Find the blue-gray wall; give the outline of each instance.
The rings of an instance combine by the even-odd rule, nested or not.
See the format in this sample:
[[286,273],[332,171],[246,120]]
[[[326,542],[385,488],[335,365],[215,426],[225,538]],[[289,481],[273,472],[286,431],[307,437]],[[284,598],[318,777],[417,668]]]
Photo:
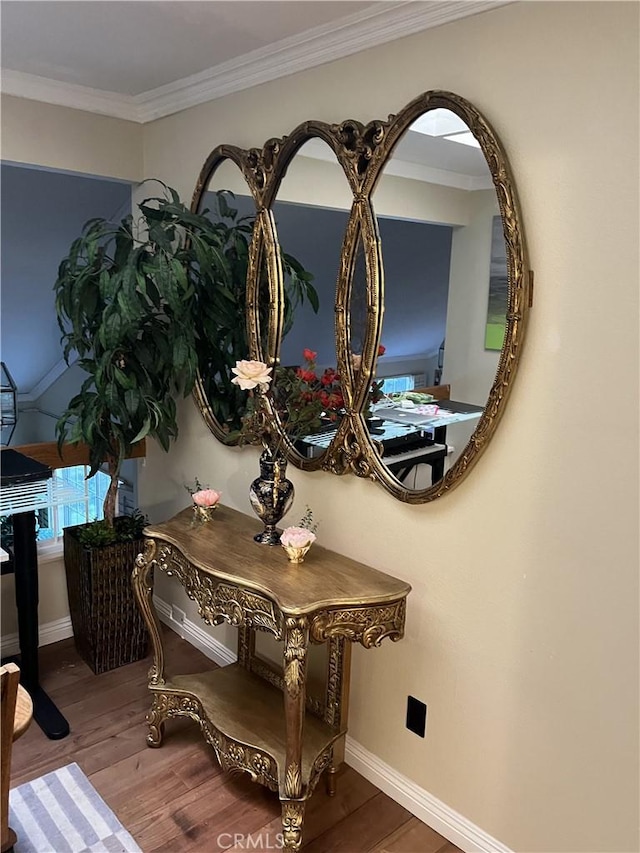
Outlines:
[[120,217],[130,212],[131,188],[129,184],[79,175],[71,175],[3,164],[0,171],[2,257],[0,270],[2,286],[1,339],[2,359],[8,364],[21,393],[29,393],[62,357],[60,334],[56,320],[53,288],[59,264],[86,221],[93,217],[111,217],[118,212]]
[[[452,227],[379,217],[385,273],[385,310],[382,339],[387,355],[378,363],[378,376],[397,374],[394,364],[403,372],[429,372],[429,367],[445,335],[452,233]],[[299,364],[305,347],[318,352],[318,365],[335,365],[334,322],[335,288],[342,242],[348,218],[347,212],[276,201],[273,209],[281,246],[315,276],[314,285],[319,293],[320,309],[316,316],[307,304],[297,311],[293,328],[283,341],[281,360],[282,364]],[[251,198],[238,196],[235,203],[242,214],[254,212]],[[353,328],[353,346],[357,349],[358,333]],[[426,375],[427,384],[432,381],[432,376]],[[353,309],[354,321],[359,311]]]

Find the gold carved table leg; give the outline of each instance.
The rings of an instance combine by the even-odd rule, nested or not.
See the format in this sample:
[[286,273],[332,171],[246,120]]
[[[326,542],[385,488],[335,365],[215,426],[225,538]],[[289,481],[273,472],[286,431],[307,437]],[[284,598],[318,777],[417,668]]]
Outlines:
[[[325,721],[331,726],[344,731],[347,727],[350,674],[351,656],[351,643],[341,636],[334,636],[329,639],[328,649],[327,692],[326,696]],[[329,796],[334,796],[336,792],[336,775],[344,760],[345,746],[345,738],[341,737],[332,747],[332,760],[326,772],[326,789]]]
[[300,849],[302,837],[302,826],[305,806],[302,779],[302,741],[305,710],[307,653],[309,638],[309,629],[307,617],[286,617],[284,629],[284,694],[286,745],[285,761],[286,767],[284,779],[280,783],[280,798],[282,802],[282,813],[284,849],[296,851]]
[[[145,543],[145,549],[143,553],[138,555],[132,575],[132,582],[135,595],[146,625],[149,631],[153,648],[154,659],[148,675],[150,686],[164,684],[164,653],[159,622],[152,599],[153,587],[153,567],[155,563],[156,545],[154,540],[148,539]],[[147,739],[147,744],[152,747],[159,747],[162,742],[164,731],[164,720],[168,717],[166,697],[161,694],[154,696],[151,709],[146,718],[150,730]]]

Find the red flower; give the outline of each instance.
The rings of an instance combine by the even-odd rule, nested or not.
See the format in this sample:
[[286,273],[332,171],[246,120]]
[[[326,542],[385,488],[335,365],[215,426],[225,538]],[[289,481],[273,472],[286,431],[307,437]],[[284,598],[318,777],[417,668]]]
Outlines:
[[303,351],[303,358],[308,362],[315,362],[318,353],[306,348]]
[[313,371],[302,369],[304,368],[297,368],[296,375],[303,381],[309,383],[313,383],[317,381],[317,376]]
[[380,344],[378,348],[378,356],[382,356],[386,352],[386,348],[384,345]]
[[324,372],[320,380],[321,384],[325,387],[332,384],[337,378],[337,372],[331,368],[327,368]]

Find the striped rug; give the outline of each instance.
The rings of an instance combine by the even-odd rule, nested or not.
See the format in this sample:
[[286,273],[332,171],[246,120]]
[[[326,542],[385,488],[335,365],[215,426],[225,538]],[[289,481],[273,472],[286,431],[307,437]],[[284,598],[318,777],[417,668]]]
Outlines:
[[17,834],[18,840],[14,847],[15,853],[142,853],[138,846],[97,792],[77,764],[73,763],[30,782],[10,790],[9,824]]

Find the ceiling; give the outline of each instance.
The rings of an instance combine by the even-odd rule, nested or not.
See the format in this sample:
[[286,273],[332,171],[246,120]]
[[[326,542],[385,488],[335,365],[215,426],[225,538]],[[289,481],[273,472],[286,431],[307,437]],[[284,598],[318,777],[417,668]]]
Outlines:
[[2,91],[6,93],[137,121],[145,122],[230,93],[336,59],[462,17],[477,14],[505,4],[506,0],[396,0],[392,2],[293,0],[203,0],[23,0],[4,0],[0,3]]

